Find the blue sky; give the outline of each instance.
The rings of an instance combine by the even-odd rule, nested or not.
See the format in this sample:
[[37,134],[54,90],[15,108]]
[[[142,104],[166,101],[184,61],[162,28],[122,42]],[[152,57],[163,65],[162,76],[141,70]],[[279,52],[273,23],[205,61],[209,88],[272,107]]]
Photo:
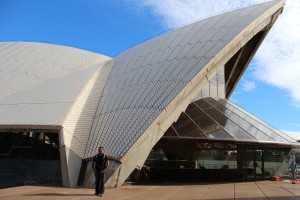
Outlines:
[[[217,1],[205,0],[130,0],[10,0],[0,0],[0,41],[31,41],[65,45],[100,53],[112,57],[135,45],[172,29],[206,17],[261,1],[257,0],[222,0]],[[300,0],[288,0],[285,10],[276,23],[246,71],[236,88],[231,100],[248,111],[280,130],[287,131],[296,139],[300,139],[300,39],[299,32],[300,22],[296,21],[300,12]]]

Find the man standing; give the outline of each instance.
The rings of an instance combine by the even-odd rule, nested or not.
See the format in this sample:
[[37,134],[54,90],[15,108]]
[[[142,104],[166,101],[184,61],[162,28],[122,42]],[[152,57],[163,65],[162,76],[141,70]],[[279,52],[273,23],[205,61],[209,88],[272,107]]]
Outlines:
[[297,165],[295,161],[293,161],[291,165],[291,169],[292,179],[295,180],[297,179],[297,174],[296,176],[297,169]]
[[108,170],[109,165],[109,161],[107,157],[104,153],[104,147],[99,147],[98,152],[93,158],[93,160],[92,167],[95,174],[95,184],[96,182],[95,195],[105,196],[104,195],[104,186],[105,172],[107,168]]

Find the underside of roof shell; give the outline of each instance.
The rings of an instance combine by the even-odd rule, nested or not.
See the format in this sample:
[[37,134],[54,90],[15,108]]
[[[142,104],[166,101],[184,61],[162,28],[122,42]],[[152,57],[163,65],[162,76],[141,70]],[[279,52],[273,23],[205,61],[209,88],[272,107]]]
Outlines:
[[112,60],[109,57],[95,53],[69,47],[41,43],[25,42],[1,42],[0,45],[0,106],[0,123],[1,129],[25,128],[34,129],[41,129],[53,126],[61,127],[72,105],[88,80],[92,77],[94,73],[102,67],[105,62]]

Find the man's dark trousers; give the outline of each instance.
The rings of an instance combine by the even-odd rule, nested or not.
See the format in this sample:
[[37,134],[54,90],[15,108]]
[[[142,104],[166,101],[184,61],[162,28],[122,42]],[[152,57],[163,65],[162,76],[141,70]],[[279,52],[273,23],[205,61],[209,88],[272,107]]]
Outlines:
[[102,172],[96,172],[96,178],[95,183],[96,181],[96,186],[95,190],[96,188],[95,194],[104,194],[104,184],[105,174],[104,172],[100,173]]

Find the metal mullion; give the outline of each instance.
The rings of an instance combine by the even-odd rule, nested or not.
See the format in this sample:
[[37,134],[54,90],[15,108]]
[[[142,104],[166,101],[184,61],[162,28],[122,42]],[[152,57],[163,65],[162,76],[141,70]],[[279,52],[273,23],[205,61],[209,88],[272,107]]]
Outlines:
[[203,135],[204,136],[207,138],[209,138],[202,130],[190,116],[185,112],[182,113],[185,114],[192,122],[200,131]]
[[174,125],[169,126],[174,130],[175,134],[177,134],[177,137],[181,137],[177,131],[173,126]]

